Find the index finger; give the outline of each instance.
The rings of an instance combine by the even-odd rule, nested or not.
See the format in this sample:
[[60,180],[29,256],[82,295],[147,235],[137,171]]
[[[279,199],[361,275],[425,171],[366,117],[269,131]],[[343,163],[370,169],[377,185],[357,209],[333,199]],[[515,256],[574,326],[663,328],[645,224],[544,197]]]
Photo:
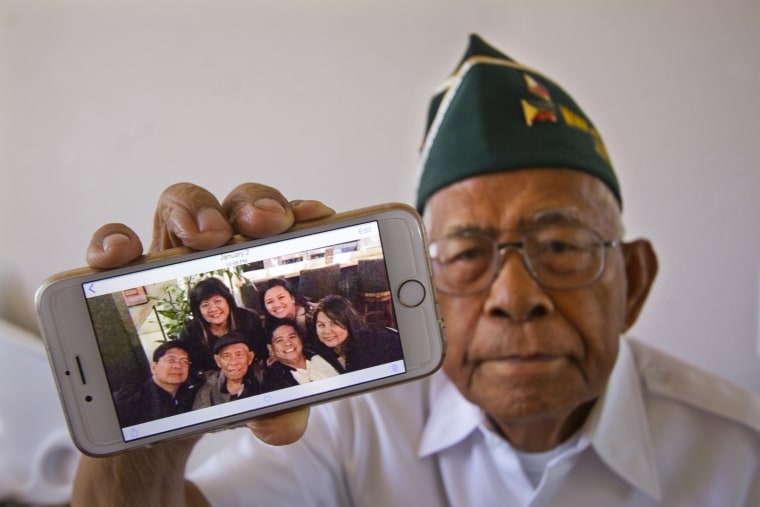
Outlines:
[[152,242],[149,251],[154,252],[177,246],[185,246],[198,250],[207,249],[223,245],[231,238],[233,232],[232,227],[225,217],[218,201],[208,190],[190,183],[178,183],[170,186],[161,193],[154,216],[154,224]]
[[222,203],[223,210],[237,233],[254,238],[261,238],[281,233],[287,230],[295,223],[326,217],[335,214],[333,210],[320,202],[312,200],[302,200],[289,202],[277,189],[259,183],[244,183],[232,190]]
[[111,223],[100,227],[93,235],[86,251],[87,264],[93,268],[106,269],[121,266],[141,256],[143,247],[139,238],[130,228],[123,224]]

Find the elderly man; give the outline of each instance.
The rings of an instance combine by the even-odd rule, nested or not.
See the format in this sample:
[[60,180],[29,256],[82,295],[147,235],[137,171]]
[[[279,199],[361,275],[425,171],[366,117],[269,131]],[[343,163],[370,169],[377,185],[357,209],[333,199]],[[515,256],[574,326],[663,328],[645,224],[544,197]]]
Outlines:
[[213,347],[214,359],[219,369],[210,373],[205,382],[199,389],[193,404],[193,410],[203,408],[255,395],[260,393],[260,385],[253,372],[252,364],[256,355],[251,349],[251,340],[240,331],[236,330],[224,335],[217,340]]
[[[760,505],[760,403],[753,395],[622,335],[634,324],[656,275],[657,261],[649,241],[623,241],[621,192],[598,130],[565,91],[543,74],[518,64],[474,36],[461,65],[433,100],[422,156],[417,207],[424,213],[449,346],[442,370],[427,379],[314,408],[303,438],[289,447],[266,446],[248,435],[192,476],[182,497],[173,486],[193,443],[180,442],[102,461],[82,460],[76,498],[112,501],[131,489],[109,490],[108,471],[117,470],[124,484],[145,483],[151,495],[128,501],[240,505],[487,505],[638,506],[661,505]],[[159,203],[157,238],[202,248],[226,241],[232,228],[251,236],[277,233],[296,221],[330,213],[316,202],[287,203],[276,191],[259,185],[242,185],[219,206],[211,195],[195,186],[170,186]],[[140,254],[139,242],[130,230],[113,224],[96,232],[90,251],[92,265],[110,267]],[[251,424],[264,441],[280,443],[295,439],[303,428],[303,411]],[[130,464],[138,461],[166,471],[164,476],[140,476]]]

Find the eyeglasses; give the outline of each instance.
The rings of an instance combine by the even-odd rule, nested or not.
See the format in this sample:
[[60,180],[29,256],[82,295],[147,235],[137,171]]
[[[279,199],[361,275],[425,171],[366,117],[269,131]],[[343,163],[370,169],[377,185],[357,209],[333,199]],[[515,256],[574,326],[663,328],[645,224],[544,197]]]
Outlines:
[[191,365],[190,361],[186,358],[178,358],[170,356],[164,356],[158,360],[164,362],[172,366],[177,365],[186,366]]
[[508,251],[519,250],[528,273],[543,287],[549,289],[571,289],[583,287],[596,281],[605,268],[606,249],[616,247],[623,243],[619,240],[604,241],[597,231],[581,226],[573,225],[548,225],[533,227],[520,231],[502,231],[508,233],[520,234],[520,241],[498,243],[497,239],[485,232],[476,230],[461,232],[430,243],[429,249],[436,286],[439,292],[450,295],[470,295],[486,290],[495,279]]

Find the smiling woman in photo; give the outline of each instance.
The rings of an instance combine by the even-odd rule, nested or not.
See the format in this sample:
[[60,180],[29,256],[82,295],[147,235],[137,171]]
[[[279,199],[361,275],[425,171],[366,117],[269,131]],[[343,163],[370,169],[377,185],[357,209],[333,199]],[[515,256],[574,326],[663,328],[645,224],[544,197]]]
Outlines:
[[192,365],[191,376],[204,378],[210,373],[220,369],[214,358],[213,350],[218,339],[233,331],[241,332],[248,340],[257,358],[264,358],[267,354],[263,328],[259,315],[255,312],[237,305],[228,287],[218,278],[209,277],[198,282],[190,292],[189,301],[193,317],[180,333],[180,338],[188,344]]
[[323,355],[341,372],[354,371],[398,360],[403,358],[399,336],[396,330],[385,327],[372,327],[366,326],[363,319],[347,299],[337,295],[330,295],[319,301],[314,312],[314,320],[315,332],[318,339],[316,350]]
[[293,289],[290,283],[285,278],[274,278],[269,280],[260,288],[261,300],[261,307],[264,311],[266,320],[271,321],[274,319],[289,319],[295,321],[299,332],[302,338],[306,339],[312,316],[311,314],[314,304],[299,296]]

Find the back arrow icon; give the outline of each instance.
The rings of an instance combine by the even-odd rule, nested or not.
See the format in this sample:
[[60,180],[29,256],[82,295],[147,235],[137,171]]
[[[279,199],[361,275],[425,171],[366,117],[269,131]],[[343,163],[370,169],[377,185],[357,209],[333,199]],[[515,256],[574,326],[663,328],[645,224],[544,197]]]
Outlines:
[[92,282],[88,288],[88,290],[94,294],[95,293],[97,292],[93,289],[94,284]]

